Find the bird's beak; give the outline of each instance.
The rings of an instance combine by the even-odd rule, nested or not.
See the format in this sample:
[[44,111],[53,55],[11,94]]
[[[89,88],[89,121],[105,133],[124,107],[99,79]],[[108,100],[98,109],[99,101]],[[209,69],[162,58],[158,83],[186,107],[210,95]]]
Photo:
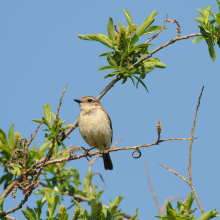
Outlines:
[[83,102],[77,99],[74,99],[74,101],[78,103],[82,103]]

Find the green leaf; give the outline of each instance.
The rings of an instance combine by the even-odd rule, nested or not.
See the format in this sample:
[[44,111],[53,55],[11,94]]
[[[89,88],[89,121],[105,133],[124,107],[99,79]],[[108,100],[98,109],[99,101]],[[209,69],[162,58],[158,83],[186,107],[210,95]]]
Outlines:
[[118,67],[109,65],[107,66],[103,66],[98,69],[98,71],[102,70],[111,69],[120,69]]
[[204,10],[204,13],[205,19],[204,20],[206,25],[208,23],[210,16],[210,14],[211,6],[207,6]]
[[75,169],[73,170],[74,174],[74,181],[76,193],[77,193],[78,189],[78,185],[80,184],[79,175],[79,174],[78,170]]
[[114,52],[113,51],[110,51],[102,53],[99,57],[106,56],[107,55],[114,54]]
[[53,156],[56,156],[58,153],[58,143],[56,142],[54,147],[53,150]]
[[13,151],[8,145],[6,145],[0,144],[0,150],[3,150],[7,152],[11,155],[12,155]]
[[205,16],[203,12],[201,11],[203,10],[197,9],[196,9],[200,14],[204,21],[205,21]]
[[6,135],[2,129],[0,127],[0,143],[2,143],[4,145],[8,145],[8,144],[7,140]]
[[122,84],[123,84],[127,81],[127,77],[124,76],[123,79]]
[[131,79],[135,87],[135,81],[133,77],[131,76],[129,76]]
[[89,186],[91,185],[92,173],[90,170],[86,175],[85,177],[84,184],[84,192],[88,194],[89,192]]
[[107,26],[107,29],[109,37],[113,44],[115,44],[115,33],[113,25],[113,20],[110,16]]
[[116,212],[117,208],[119,205],[121,201],[124,197],[122,197],[121,195],[119,196],[112,202],[110,202],[109,209],[107,212],[107,216],[106,220],[112,220],[115,212]]
[[81,214],[83,214],[84,211],[81,205],[74,199],[71,200],[74,202],[77,207],[78,209],[79,207],[80,213]]
[[5,197],[4,199],[4,197],[0,199],[0,218],[2,215],[3,209],[3,205]]
[[28,167],[32,166],[36,158],[36,156],[37,152],[31,150],[28,157],[27,162],[27,167]]
[[156,12],[155,14],[155,9],[146,20],[145,18],[145,21],[149,20],[155,17],[159,12]]
[[39,154],[43,154],[46,150],[50,148],[52,145],[50,142],[47,142],[45,143],[40,147],[37,149],[37,151]]
[[111,77],[120,73],[121,72],[117,71],[115,72],[111,72],[113,73],[106,74],[104,78],[106,78]]
[[27,208],[27,209],[31,214],[34,218],[35,219],[37,219],[37,217],[33,209],[31,207],[30,209],[28,205]]
[[137,50],[141,48],[147,47],[147,49],[149,45],[152,45],[153,47],[153,44],[142,43],[140,44],[139,44],[133,47],[130,51],[131,52]]
[[50,126],[51,118],[50,105],[49,104],[45,104],[44,106],[43,104],[44,112],[44,113],[46,121],[45,121],[48,126],[48,127],[52,127]]
[[147,63],[138,67],[136,73],[143,75],[145,75],[154,69],[156,64],[153,62],[149,63]]
[[219,9],[219,13],[220,11],[220,2],[217,0],[215,1],[217,2]]
[[135,220],[136,218],[139,214],[138,209],[136,209],[135,213],[132,218],[132,220]]
[[58,204],[60,204],[60,196],[58,195],[56,195],[54,200],[53,200],[51,209],[52,213],[53,214],[49,217],[52,217],[55,211]]
[[219,213],[219,212],[214,209],[214,210],[207,212],[197,219],[198,220],[208,220],[215,217],[216,217],[220,216],[216,214]]
[[107,59],[108,63],[112,66],[116,66],[118,69],[118,67],[114,59],[109,55],[107,55]]
[[14,144],[14,135],[13,137],[14,133],[14,124],[12,124],[9,130],[8,137],[9,142],[11,147],[13,148]]
[[220,14],[218,13],[219,14],[214,14],[214,13],[210,11],[210,12],[218,25],[220,25]]
[[202,18],[195,18],[192,20],[198,21],[198,22],[203,24],[204,23],[204,19]]
[[210,56],[213,61],[215,61],[216,56],[215,51],[215,49],[213,43],[210,41],[208,44],[208,48]]
[[156,68],[166,68],[167,67],[164,63],[160,62],[157,62],[155,65]]
[[[163,27],[161,26],[152,26],[150,27],[145,31],[144,32],[142,35],[146,35],[154,32],[157,30],[159,30]],[[168,29],[166,28],[164,27],[164,29]]]
[[113,49],[113,43],[112,45],[110,38],[109,40],[107,36],[103,37],[105,36],[102,34],[91,34],[89,35],[76,35],[82,40],[90,40],[97,41],[112,49]]
[[189,195],[188,200],[186,206],[188,213],[190,212],[192,204],[195,198],[196,197],[194,197],[192,192],[190,192]]
[[134,36],[133,34],[133,38],[132,36],[130,43],[130,47],[131,49],[133,45],[138,41],[139,37],[136,33]]
[[96,194],[95,185],[93,184],[92,190],[89,197],[89,203],[91,207],[91,215],[94,215],[95,214],[96,206]]
[[[39,123],[41,123],[42,120],[38,119],[33,119],[32,121]],[[47,125],[44,120],[43,124]]]
[[155,19],[149,19],[145,21],[144,21],[142,25],[140,26],[136,32],[137,35],[140,36],[142,35],[147,28],[151,25],[154,20]]
[[192,39],[192,43],[196,43],[201,41],[204,40],[204,37],[199,37],[195,38],[193,41]]
[[131,31],[132,36],[133,34],[133,30],[132,21],[131,14],[130,16],[129,12],[124,9],[122,9],[124,13],[128,24]]
[[65,130],[70,128],[72,125],[73,124],[69,124],[61,128]]
[[15,169],[9,171],[14,175],[19,176],[20,176],[22,172],[22,168],[20,167],[21,166],[15,163],[11,163],[10,165]]
[[136,76],[134,74],[134,76],[144,87],[147,91],[149,94],[149,92],[146,86],[142,80]]
[[35,216],[32,216],[31,212],[27,211],[29,210],[22,209],[21,210],[26,218],[30,220],[37,220],[33,217]]
[[42,212],[42,208],[44,204],[46,201],[42,202],[42,198],[41,200],[37,200],[36,204],[37,202],[37,208],[34,208],[35,211],[37,215],[37,219],[40,220],[41,220],[40,217],[40,216]]
[[65,150],[66,148],[66,147],[62,141],[60,140],[57,141],[62,145],[62,146]]

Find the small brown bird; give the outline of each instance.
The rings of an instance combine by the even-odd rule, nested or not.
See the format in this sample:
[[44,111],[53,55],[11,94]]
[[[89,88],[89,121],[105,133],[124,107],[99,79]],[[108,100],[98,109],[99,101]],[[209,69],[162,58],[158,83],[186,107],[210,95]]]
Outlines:
[[[90,147],[95,147],[99,150],[107,150],[110,148],[112,141],[113,133],[112,126],[110,118],[99,101],[99,100],[92,96],[84,96],[86,97],[82,97],[79,101],[78,99],[74,99],[74,101],[78,102],[81,110],[81,112],[79,115],[78,120],[79,130],[82,137],[85,141]],[[104,168],[107,170],[112,170],[113,166],[109,153],[103,153]]]

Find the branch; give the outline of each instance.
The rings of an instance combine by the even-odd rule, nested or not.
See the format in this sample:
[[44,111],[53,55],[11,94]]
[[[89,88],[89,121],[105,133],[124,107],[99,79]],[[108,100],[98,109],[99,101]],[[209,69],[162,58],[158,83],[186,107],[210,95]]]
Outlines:
[[[79,158],[85,157],[85,154],[79,154],[81,155],[76,155],[64,158],[53,160],[48,161],[45,163],[45,167],[46,166],[50,164],[58,163],[62,163],[67,161],[81,159]],[[103,152],[113,152],[123,150],[137,150],[139,148],[149,147],[154,145],[158,145],[158,142],[157,140],[156,142],[149,144],[140,145],[131,147],[125,147],[113,149],[106,150]],[[176,140],[183,141],[189,141],[192,139],[190,138],[171,138],[167,139],[163,139],[159,141],[159,143],[160,143],[167,141],[172,141]],[[94,156],[100,154],[100,151],[94,151],[96,152],[88,153],[87,156]],[[42,164],[39,164],[35,167],[37,168],[41,167]],[[193,139],[197,139],[197,136],[196,138]]]
[[5,217],[10,220],[19,220],[15,218],[7,215]]
[[189,165],[188,169],[189,177],[189,181],[187,180],[182,176],[175,171],[163,165],[160,166],[162,166],[175,174],[185,181],[187,183],[188,183],[191,188],[193,193],[195,196],[200,209],[203,215],[204,213],[204,209],[203,209],[199,200],[198,195],[197,195],[192,183],[192,179],[191,166],[191,155],[193,140],[194,139],[193,136],[194,131],[195,127],[197,114],[200,104],[201,97],[204,89],[204,87],[203,85],[199,98],[198,103],[196,109],[193,125],[191,132],[191,139],[189,149]]
[[164,165],[158,164],[161,166],[167,169],[171,172],[172,172],[176,175],[178,176],[183,180],[190,185],[189,181],[175,171],[171,169]]
[[[158,36],[164,29],[167,22],[168,22],[167,17],[167,15],[163,25],[160,30],[156,33],[150,38],[145,42],[147,44]],[[133,56],[133,60],[137,54],[143,49],[143,47],[138,50],[136,51],[135,52]]]
[[68,83],[65,88],[64,89],[64,90],[60,99],[59,105],[57,109],[56,118],[54,126],[55,128],[57,126],[58,120],[59,111],[62,103],[62,99],[64,95],[65,91],[66,93],[66,89],[68,85]]
[[161,208],[162,213],[164,213],[165,210],[168,202],[171,202],[177,200],[183,200],[184,198],[184,196],[172,196],[166,200],[165,201]]
[[12,213],[21,208],[22,208],[23,204],[27,201],[29,196],[26,195],[24,199],[25,200],[22,200],[20,204],[17,206],[16,206],[10,210],[6,211],[2,213],[2,216],[4,216],[8,214]]
[[161,217],[163,214],[163,213],[160,206],[159,201],[155,192],[153,188],[153,187],[150,176],[148,166],[146,161],[145,164],[145,170],[146,174],[149,187],[151,193],[156,204],[156,207]]
[[27,144],[24,154],[24,166],[23,170],[24,182],[26,182],[26,160],[29,147],[32,141],[36,135],[38,130],[44,121],[43,118],[41,122],[42,123],[40,123],[35,132],[34,135],[31,135],[31,139],[30,140]]
[[189,164],[188,168],[189,178],[189,183],[192,190],[196,198],[198,204],[202,213],[203,215],[204,213],[204,211],[202,207],[198,197],[193,186],[192,180],[191,165],[191,155],[193,140],[193,135],[195,127],[197,114],[200,104],[200,100],[204,89],[204,87],[203,85],[199,98],[198,103],[196,109],[193,125],[191,132],[191,139],[189,149]]
[[190,38],[190,37],[201,36],[203,36],[199,33],[194,33],[196,34],[191,34],[181,37],[176,37],[168,42],[162,45],[154,50],[146,56],[140,59],[129,68],[130,71],[132,69],[140,63],[149,58],[153,56],[152,55],[165,47],[176,42],[177,41]]

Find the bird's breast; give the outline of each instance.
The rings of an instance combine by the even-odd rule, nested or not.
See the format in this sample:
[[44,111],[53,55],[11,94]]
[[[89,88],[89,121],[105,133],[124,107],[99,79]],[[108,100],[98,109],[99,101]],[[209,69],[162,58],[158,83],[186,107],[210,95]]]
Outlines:
[[79,116],[79,122],[78,120],[79,126],[79,130],[83,138],[89,146],[94,147],[94,146],[98,149],[100,150],[105,149],[109,149],[111,145],[112,133],[112,131],[107,113],[105,112],[101,109],[91,109],[90,111],[86,110],[81,112]]

